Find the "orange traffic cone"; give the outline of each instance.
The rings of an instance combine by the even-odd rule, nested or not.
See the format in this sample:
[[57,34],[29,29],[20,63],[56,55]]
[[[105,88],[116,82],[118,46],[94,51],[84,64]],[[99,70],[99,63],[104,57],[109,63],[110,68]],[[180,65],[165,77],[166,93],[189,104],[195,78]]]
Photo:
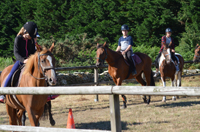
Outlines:
[[72,113],[72,109],[70,107],[69,111],[67,123],[67,127],[65,128],[71,129],[75,129],[75,125]]

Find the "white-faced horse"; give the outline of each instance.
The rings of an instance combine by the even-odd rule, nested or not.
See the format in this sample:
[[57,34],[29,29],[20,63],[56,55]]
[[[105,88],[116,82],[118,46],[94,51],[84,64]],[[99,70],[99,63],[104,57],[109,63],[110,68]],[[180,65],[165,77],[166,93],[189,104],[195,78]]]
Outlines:
[[[181,85],[181,79],[184,62],[184,61],[183,57],[180,54],[176,53],[175,54],[177,58],[179,65],[179,70],[180,71],[176,72],[175,62],[172,60],[171,55],[171,50],[169,46],[168,45],[164,45],[164,48],[161,55],[159,63],[159,68],[161,76],[161,79],[163,83],[164,88],[166,85],[166,77],[167,77],[171,78],[172,86],[174,86],[174,85],[178,87],[182,86]],[[161,101],[166,102],[166,96],[163,96],[163,100]],[[172,100],[176,100],[176,96],[174,96],[173,95]]]

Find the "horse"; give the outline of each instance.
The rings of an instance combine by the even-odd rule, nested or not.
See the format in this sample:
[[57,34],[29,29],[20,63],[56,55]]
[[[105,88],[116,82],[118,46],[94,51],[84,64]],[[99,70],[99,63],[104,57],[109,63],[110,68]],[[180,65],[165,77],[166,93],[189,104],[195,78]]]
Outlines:
[[[108,71],[114,82],[117,86],[119,86],[121,85],[123,80],[128,79],[136,78],[137,81],[143,86],[155,86],[155,83],[153,77],[153,73],[151,69],[151,63],[152,63],[151,59],[148,55],[141,53],[133,53],[139,56],[141,60],[142,60],[140,64],[136,64],[136,68],[137,74],[135,75],[130,74],[129,66],[121,53],[122,52],[116,52],[110,49],[106,43],[106,41],[103,45],[99,45],[97,42],[97,52],[96,50],[97,60],[96,65],[97,67],[105,63],[104,62],[105,60],[108,64]],[[126,108],[127,106],[126,101],[126,97],[125,95],[121,95],[123,100],[123,104],[122,108]],[[148,99],[147,100],[146,96],[143,96],[143,99],[145,103],[149,104],[150,102],[150,95]],[[144,80],[141,76],[141,75],[143,72],[146,78],[146,83]]]
[[[36,46],[37,50],[34,54],[30,56],[24,68],[22,71],[18,86],[19,87],[38,87],[43,86],[41,87],[47,86],[46,81],[51,85],[55,85],[56,84],[55,63],[55,58],[52,53],[54,46],[54,42],[51,47],[48,49],[42,49],[37,44]],[[15,99],[14,101],[14,96],[10,95],[6,95],[6,106],[7,112],[9,116],[9,121],[10,125],[22,125],[22,120],[21,122],[23,112],[26,110],[28,114],[31,126],[38,126],[38,124],[39,120],[43,113],[45,104],[47,100],[48,96],[49,95],[15,95]],[[4,82],[11,70],[13,65],[10,65],[3,70],[0,77],[1,87],[5,86],[4,85]]]
[[195,54],[193,60],[193,62],[199,62],[200,60],[200,47],[198,43],[195,48],[195,52],[194,50]]
[[[175,86],[180,87],[181,87],[181,78],[184,64],[184,60],[182,56],[180,54],[176,53],[175,54],[178,59],[176,59],[180,61],[176,63],[179,63],[179,70],[180,71],[176,72],[175,62],[172,60],[171,55],[170,43],[169,45],[164,44],[164,46],[160,59],[159,64],[159,68],[161,76],[161,79],[163,83],[163,86],[166,87],[166,77],[169,77],[171,79],[172,85],[173,87],[175,82]],[[166,96],[163,96],[162,102],[166,102]],[[173,96],[172,99],[173,100],[175,101],[176,100],[176,96]],[[178,99],[178,96],[177,97]]]

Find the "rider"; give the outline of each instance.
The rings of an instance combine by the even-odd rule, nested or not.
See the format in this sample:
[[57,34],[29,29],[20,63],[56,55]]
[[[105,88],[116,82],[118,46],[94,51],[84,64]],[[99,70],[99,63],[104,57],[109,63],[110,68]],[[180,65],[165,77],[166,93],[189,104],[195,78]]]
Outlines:
[[122,51],[122,55],[125,55],[128,60],[129,63],[131,67],[132,73],[133,75],[137,74],[135,66],[133,61],[132,58],[133,50],[132,52],[133,41],[132,37],[128,35],[128,31],[129,29],[128,25],[125,25],[125,24],[121,26],[121,29],[123,36],[120,37],[118,41],[118,46],[116,50],[116,51],[120,51],[120,50]]
[[[12,69],[7,78],[5,82],[4,87],[9,87],[11,84],[11,78],[14,73],[19,67],[21,65],[22,65],[27,62],[28,58],[31,54],[34,54],[36,50],[35,47],[35,43],[34,38],[36,37],[37,29],[37,25],[33,22],[26,22],[22,28],[20,30],[15,39],[14,44],[14,56],[16,57],[16,61],[12,68]],[[0,98],[0,103],[4,103],[5,96],[3,95],[1,95]]]
[[171,42],[171,57],[172,59],[175,63],[176,71],[179,71],[179,68],[178,61],[175,56],[175,47],[174,42],[172,36],[171,38],[172,30],[169,28],[167,28],[166,31],[166,35],[162,37],[161,44],[161,48],[157,57],[156,58],[155,62],[156,64],[156,74],[155,72],[154,77],[157,77],[159,73],[158,74],[159,63],[158,61],[160,57],[164,47],[163,43],[164,44],[169,45]]

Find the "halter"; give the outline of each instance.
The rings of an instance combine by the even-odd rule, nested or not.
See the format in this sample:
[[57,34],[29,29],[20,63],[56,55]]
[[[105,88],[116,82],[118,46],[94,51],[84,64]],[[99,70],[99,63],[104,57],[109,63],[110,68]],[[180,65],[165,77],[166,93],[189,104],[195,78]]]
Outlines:
[[45,74],[46,69],[47,70],[54,69],[56,69],[52,66],[43,67],[40,62],[40,56],[44,56],[45,55],[52,55],[52,53],[41,54],[41,55],[40,54],[40,52],[38,52],[38,69],[40,69],[40,66],[44,77],[40,78],[34,77],[34,76],[30,74],[30,75],[36,79],[40,80],[45,79],[47,78]]
[[97,57],[97,59],[103,62],[106,60],[108,55],[107,52],[106,48],[105,47],[105,52],[106,56],[103,60],[99,57]]

